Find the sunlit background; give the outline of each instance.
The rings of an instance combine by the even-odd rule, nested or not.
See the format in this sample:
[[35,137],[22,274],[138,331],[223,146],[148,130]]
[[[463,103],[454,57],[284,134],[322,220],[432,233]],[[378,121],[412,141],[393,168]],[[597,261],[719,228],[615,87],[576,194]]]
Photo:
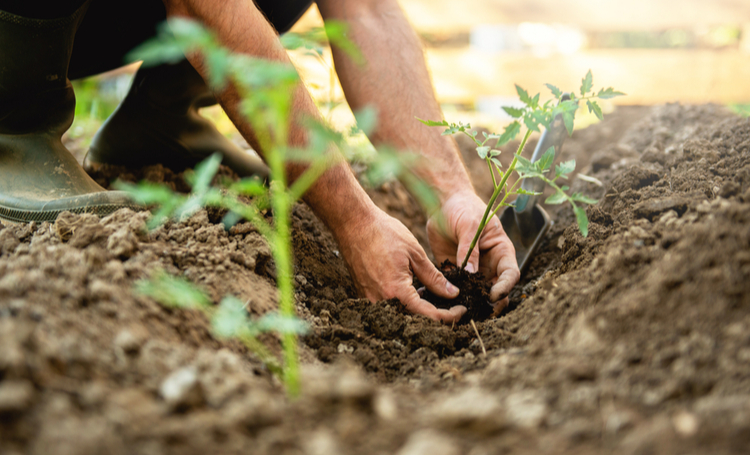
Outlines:
[[[437,94],[447,119],[467,121],[497,130],[508,121],[500,107],[517,103],[514,86],[516,82],[530,91],[546,93],[543,83],[551,83],[565,90],[577,89],[583,75],[591,68],[596,87],[611,86],[629,95],[612,101],[617,104],[650,105],[669,102],[694,103],[721,103],[745,115],[750,114],[750,0],[461,0],[401,0],[401,5],[421,38]],[[134,66],[123,70],[76,83],[78,100],[77,119],[69,135],[84,147],[93,132],[126,93]],[[293,60],[324,113],[335,125],[343,127],[354,122],[332,68],[330,53],[322,59],[293,54]],[[323,25],[317,9],[314,5],[293,29],[300,31]],[[214,119],[226,134],[236,135],[230,122],[218,108],[209,108],[204,114]],[[590,116],[579,119],[578,128],[592,123],[595,119]],[[615,109],[615,104],[604,104],[604,111]]]

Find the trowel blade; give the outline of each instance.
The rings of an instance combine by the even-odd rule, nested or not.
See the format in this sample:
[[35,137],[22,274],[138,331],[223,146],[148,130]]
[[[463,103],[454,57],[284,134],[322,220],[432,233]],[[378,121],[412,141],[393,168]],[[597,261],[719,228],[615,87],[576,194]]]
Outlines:
[[533,256],[547,232],[554,223],[546,211],[536,203],[522,229],[519,223],[514,208],[508,207],[500,216],[500,218],[503,228],[513,244],[516,252],[516,257],[519,268],[522,274],[524,273],[530,263]]

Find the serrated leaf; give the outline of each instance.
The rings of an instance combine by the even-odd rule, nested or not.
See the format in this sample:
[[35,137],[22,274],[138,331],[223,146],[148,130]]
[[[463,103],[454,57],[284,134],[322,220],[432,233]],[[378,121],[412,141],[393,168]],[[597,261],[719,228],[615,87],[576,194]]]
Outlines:
[[543,194],[539,192],[529,191],[522,188],[520,188],[516,190],[516,193],[520,195],[540,195]]
[[586,75],[582,80],[581,86],[580,89],[581,96],[585,96],[587,93],[591,91],[593,84],[593,78],[591,70],[589,70]]
[[487,158],[488,152],[492,149],[488,146],[480,146],[476,148],[476,150],[480,158],[485,159]]
[[590,198],[586,196],[581,193],[574,193],[569,197],[575,201],[582,202],[588,204],[594,204],[598,203],[598,200]]
[[585,209],[574,205],[574,210],[578,224],[580,232],[582,233],[583,237],[588,237],[588,226],[589,222],[586,213]]
[[521,129],[521,125],[518,121],[514,121],[514,122],[505,127],[503,134],[499,137],[495,147],[499,147],[506,144],[512,140],[517,136]]
[[548,204],[553,205],[557,205],[561,204],[567,200],[566,196],[563,192],[559,191],[546,198],[545,203]]
[[601,108],[596,102],[596,101],[587,100],[587,104],[589,111],[589,112],[593,112],[597,117],[600,120],[604,119],[603,118],[603,114]]
[[545,84],[547,88],[551,91],[554,96],[559,99],[562,95],[563,94],[561,90],[555,86],[551,84]]
[[532,106],[533,105],[533,101],[531,97],[529,95],[527,91],[516,84],[515,87],[521,101],[528,106]]
[[523,118],[524,123],[528,129],[536,132],[540,132],[539,125],[539,123],[534,117],[532,112],[526,114]]
[[540,97],[540,93],[537,93],[532,99],[532,106],[536,108],[537,106],[538,108],[538,104]]
[[490,157],[494,157],[498,156],[502,153],[501,150],[496,149],[492,149],[491,151],[490,149],[489,155]]
[[556,167],[555,177],[567,178],[567,175],[575,170],[576,164],[575,158],[572,160],[566,161],[559,164]]
[[524,112],[524,109],[516,108],[508,106],[503,106],[502,109],[509,115],[514,118],[518,118],[522,116]]
[[491,158],[490,160],[500,169],[502,168],[502,163],[496,158]]
[[451,125],[445,120],[439,121],[425,120],[418,118],[417,119],[417,120],[426,125],[432,127],[443,126],[447,127]]
[[547,150],[537,162],[538,169],[541,171],[545,171],[551,167],[554,161],[555,157],[555,150],[553,146],[547,149]]
[[579,173],[576,177],[587,182],[592,183],[600,187],[602,187],[605,185],[600,180],[594,177]]
[[521,156],[516,154],[517,164],[516,162],[515,170],[520,173],[530,174],[532,173],[536,174],[537,170],[536,166],[529,160]]
[[622,92],[616,91],[611,87],[609,87],[605,89],[601,89],[597,95],[596,96],[601,99],[610,99],[618,96],[622,96],[626,95],[626,94]]

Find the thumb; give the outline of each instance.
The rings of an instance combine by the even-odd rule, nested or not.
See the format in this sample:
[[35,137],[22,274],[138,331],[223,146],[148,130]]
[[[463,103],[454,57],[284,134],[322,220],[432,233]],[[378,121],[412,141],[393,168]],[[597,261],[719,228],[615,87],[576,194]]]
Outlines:
[[449,299],[457,297],[459,293],[459,289],[447,280],[443,274],[430,262],[425,253],[422,250],[420,255],[418,252],[417,257],[412,257],[412,269],[416,277],[423,283],[425,287],[433,293],[441,297]]

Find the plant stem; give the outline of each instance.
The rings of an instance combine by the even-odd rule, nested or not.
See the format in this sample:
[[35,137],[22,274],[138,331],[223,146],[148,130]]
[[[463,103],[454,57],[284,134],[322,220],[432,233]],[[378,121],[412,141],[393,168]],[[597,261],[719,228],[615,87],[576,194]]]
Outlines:
[[[514,156],[514,158],[508,169],[503,175],[503,177],[500,183],[495,189],[488,204],[479,227],[472,241],[460,268],[463,269],[465,268],[470,256],[487,224],[492,209],[500,193],[504,188],[509,177],[514,170],[518,160],[517,156]],[[532,131],[528,129],[523,139],[518,148],[516,155],[521,155],[532,132]],[[503,198],[503,203],[508,194],[506,193],[505,198]]]

